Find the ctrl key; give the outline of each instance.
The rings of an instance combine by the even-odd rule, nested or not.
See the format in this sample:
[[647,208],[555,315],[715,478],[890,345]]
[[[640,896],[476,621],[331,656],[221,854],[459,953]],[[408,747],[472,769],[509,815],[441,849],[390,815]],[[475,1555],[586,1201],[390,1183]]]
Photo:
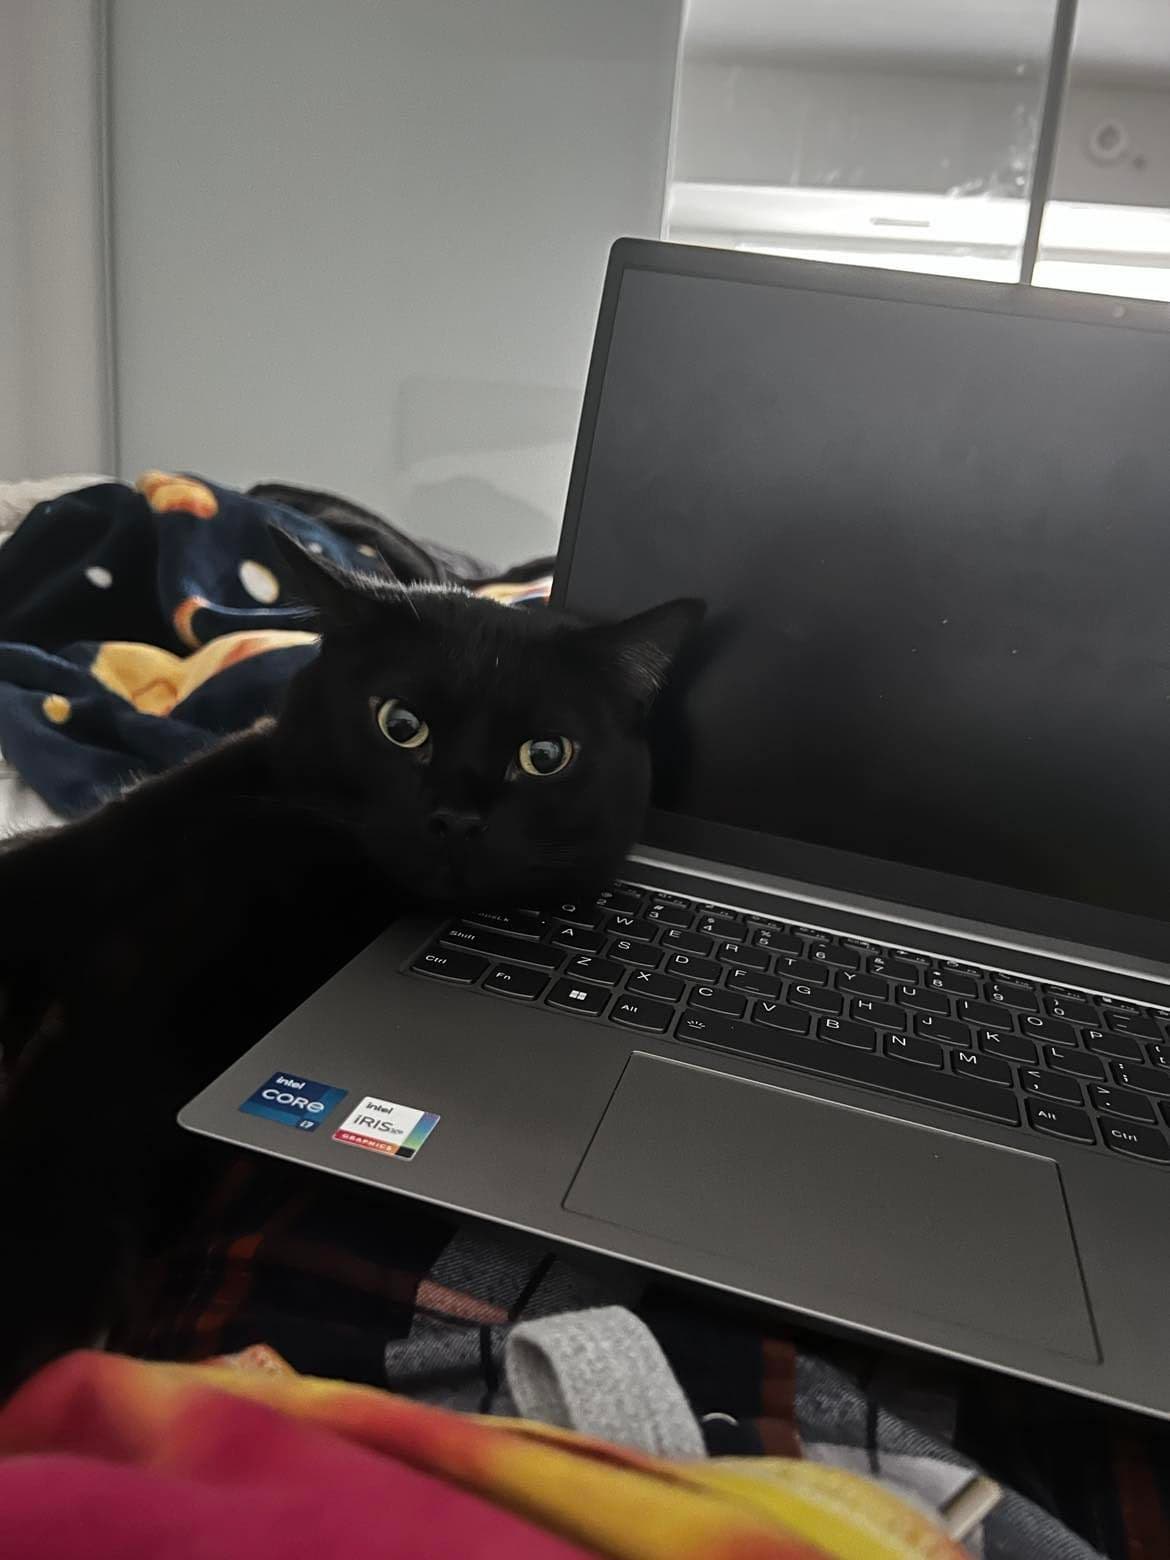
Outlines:
[[461,984],[472,984],[489,968],[490,960],[472,954],[433,946],[415,959],[410,968],[415,972]]
[[1128,1123],[1101,1121],[1101,1128],[1106,1145],[1116,1151],[1136,1158],[1159,1163],[1170,1163],[1170,1150],[1163,1135],[1152,1128]]

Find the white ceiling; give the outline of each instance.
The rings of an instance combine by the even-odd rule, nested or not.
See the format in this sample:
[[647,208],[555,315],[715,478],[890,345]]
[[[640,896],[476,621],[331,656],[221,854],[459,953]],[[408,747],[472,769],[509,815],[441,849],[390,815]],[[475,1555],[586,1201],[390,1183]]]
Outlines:
[[[741,60],[826,58],[841,63],[943,69],[963,73],[1008,73],[1035,65],[1044,58],[1052,28],[1055,0],[838,0],[690,0],[685,28],[688,55]],[[1170,75],[1170,0],[1080,0],[1074,59],[1078,79],[1112,80]]]

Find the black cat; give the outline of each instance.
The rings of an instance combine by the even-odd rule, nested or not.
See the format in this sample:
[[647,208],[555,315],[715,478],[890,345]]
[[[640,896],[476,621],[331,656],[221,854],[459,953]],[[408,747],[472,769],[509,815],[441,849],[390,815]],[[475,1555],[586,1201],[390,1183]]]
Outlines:
[[282,546],[321,618],[322,651],[291,683],[282,715],[63,828],[0,847],[0,1033],[9,1085],[0,1116],[0,1216],[5,1258],[0,1283],[0,1397],[45,1359],[99,1337],[114,1316],[133,1308],[135,1262],[177,1218],[194,1143],[173,1124],[177,1109],[411,903],[525,903],[594,893],[612,876],[638,831],[650,789],[645,717],[679,647],[702,613],[696,602],[672,602],[617,625],[585,626],[555,611],[505,608],[451,588],[402,588],[380,577],[346,575],[284,537]]

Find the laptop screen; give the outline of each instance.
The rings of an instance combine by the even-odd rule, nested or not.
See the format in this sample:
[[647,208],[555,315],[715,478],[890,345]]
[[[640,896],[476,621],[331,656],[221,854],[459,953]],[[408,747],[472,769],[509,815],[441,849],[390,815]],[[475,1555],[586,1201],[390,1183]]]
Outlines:
[[657,719],[658,806],[681,817],[1170,921],[1170,332],[1056,317],[978,306],[968,286],[963,305],[870,295],[866,272],[828,292],[809,283],[816,267],[776,261],[768,283],[629,267],[621,273],[590,445],[578,451],[579,512],[563,600],[571,609],[613,617],[677,595],[702,595],[710,610],[702,645]]

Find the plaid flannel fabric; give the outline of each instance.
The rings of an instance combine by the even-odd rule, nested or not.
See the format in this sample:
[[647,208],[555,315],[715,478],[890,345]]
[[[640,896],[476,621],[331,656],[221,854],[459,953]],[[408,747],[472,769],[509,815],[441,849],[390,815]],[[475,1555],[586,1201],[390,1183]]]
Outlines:
[[628,1305],[649,1325],[691,1403],[712,1455],[800,1455],[882,1479],[901,1492],[944,1510],[979,1469],[1005,1488],[999,1503],[964,1542],[983,1560],[1157,1560],[1170,1555],[1170,1429],[1034,1387],[940,1362],[840,1344],[778,1327],[758,1310],[655,1284],[622,1264],[554,1254],[538,1242],[492,1229],[459,1225],[420,1205],[271,1162],[224,1155],[214,1190],[156,1262],[140,1311],[150,1322],[128,1325],[110,1341],[118,1349],[156,1359],[197,1360],[267,1343],[301,1373],[384,1386],[422,1401],[472,1412],[513,1413],[502,1363],[508,1333],[518,1322],[601,1305]]

